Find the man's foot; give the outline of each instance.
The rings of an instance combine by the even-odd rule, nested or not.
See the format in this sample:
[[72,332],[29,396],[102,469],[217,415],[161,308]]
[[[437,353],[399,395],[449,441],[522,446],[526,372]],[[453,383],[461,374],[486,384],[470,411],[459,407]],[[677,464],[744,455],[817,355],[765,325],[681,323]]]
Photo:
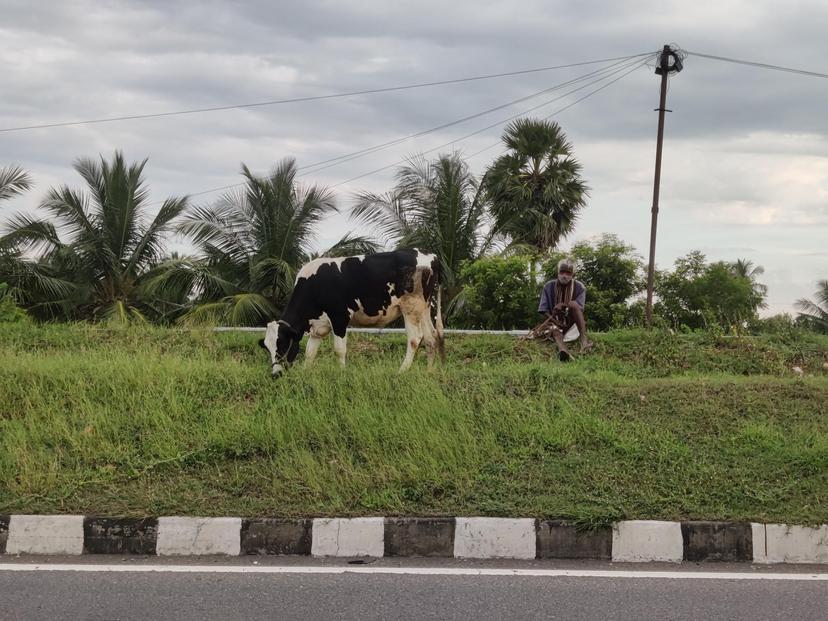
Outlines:
[[559,360],[562,362],[567,362],[571,361],[572,357],[570,353],[564,349],[561,349],[559,353]]
[[588,341],[582,341],[580,346],[580,350],[583,354],[590,351],[594,348],[594,344],[590,341],[586,340]]

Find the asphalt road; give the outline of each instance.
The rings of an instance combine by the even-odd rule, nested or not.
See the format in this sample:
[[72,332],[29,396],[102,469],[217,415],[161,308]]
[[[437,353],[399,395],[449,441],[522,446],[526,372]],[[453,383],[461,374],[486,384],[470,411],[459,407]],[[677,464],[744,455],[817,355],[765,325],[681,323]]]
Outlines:
[[[251,559],[214,561],[202,571],[192,571],[194,564],[204,564],[204,560],[124,561],[117,557],[81,561],[76,558],[49,559],[46,567],[62,563],[82,563],[84,568],[96,567],[96,571],[15,571],[7,564],[30,565],[44,561],[0,559],[0,617],[4,620],[124,620],[169,619],[175,621],[245,619],[568,619],[688,619],[791,619],[824,621],[828,616],[828,581],[791,579],[733,579],[733,575],[805,577],[828,568],[754,568],[748,565],[716,566],[628,566],[592,563],[569,564],[555,563],[391,563],[383,561],[359,569],[378,573],[305,573],[302,567],[327,568],[348,567],[341,561],[324,563],[309,561],[282,563],[269,559],[255,562]],[[556,572],[562,568],[576,574],[610,571],[609,575],[467,575],[477,569],[515,568]],[[458,574],[382,573],[387,566],[404,573],[412,566],[438,572],[446,568]],[[226,573],[224,564],[236,571],[245,566],[278,573]],[[123,567],[132,563],[131,571],[104,571],[103,562]],[[705,576],[681,579],[680,573],[705,571]],[[649,577],[652,569],[669,572],[669,577]],[[134,571],[150,564],[161,571]]]

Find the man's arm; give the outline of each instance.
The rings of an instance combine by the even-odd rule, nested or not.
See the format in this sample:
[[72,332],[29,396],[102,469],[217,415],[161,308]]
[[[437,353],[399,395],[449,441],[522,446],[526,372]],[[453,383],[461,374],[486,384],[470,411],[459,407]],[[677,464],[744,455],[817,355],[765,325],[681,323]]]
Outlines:
[[540,314],[547,315],[551,314],[552,306],[551,302],[554,298],[553,289],[554,282],[549,282],[544,287],[541,294],[538,310]]
[[581,285],[580,290],[577,294],[575,298],[575,302],[579,305],[582,310],[585,308],[586,290],[585,286]]

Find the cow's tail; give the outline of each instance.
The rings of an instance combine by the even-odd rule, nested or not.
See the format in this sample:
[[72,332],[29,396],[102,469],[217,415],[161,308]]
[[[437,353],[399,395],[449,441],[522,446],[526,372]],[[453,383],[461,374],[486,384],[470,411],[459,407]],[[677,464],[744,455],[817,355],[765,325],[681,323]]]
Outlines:
[[438,282],[437,291],[437,300],[435,324],[437,336],[437,347],[440,357],[442,363],[445,363],[445,347],[444,328],[441,303],[442,295],[442,284]]

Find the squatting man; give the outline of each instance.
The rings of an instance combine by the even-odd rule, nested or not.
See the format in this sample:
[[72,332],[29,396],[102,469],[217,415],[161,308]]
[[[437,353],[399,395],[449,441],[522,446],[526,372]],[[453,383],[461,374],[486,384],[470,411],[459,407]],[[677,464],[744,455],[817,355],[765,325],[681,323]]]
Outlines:
[[551,328],[551,332],[559,351],[559,357],[561,361],[569,361],[572,357],[565,344],[564,337],[573,326],[577,326],[580,336],[580,352],[586,352],[594,346],[587,337],[584,314],[586,294],[586,289],[583,283],[574,279],[574,262],[570,259],[562,259],[557,266],[558,277],[546,283],[541,294],[538,311],[546,317],[546,322]]

